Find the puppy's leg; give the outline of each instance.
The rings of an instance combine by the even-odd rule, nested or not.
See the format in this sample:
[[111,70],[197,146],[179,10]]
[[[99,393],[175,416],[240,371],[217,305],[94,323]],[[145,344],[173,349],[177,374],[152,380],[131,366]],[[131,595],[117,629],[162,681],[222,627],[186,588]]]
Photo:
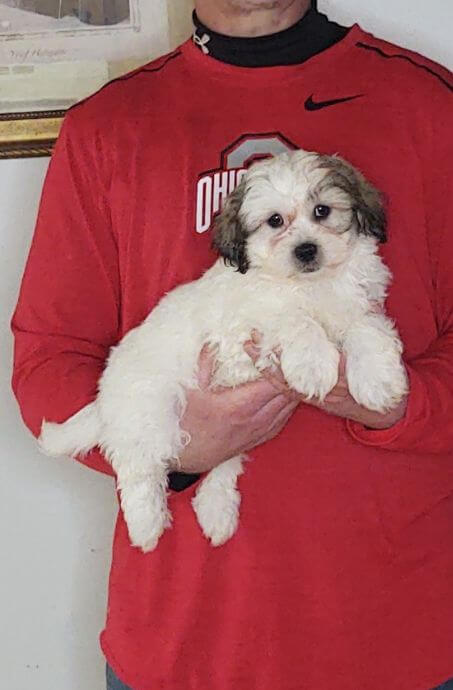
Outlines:
[[193,507],[204,534],[215,547],[221,545],[231,538],[237,529],[239,517],[239,509],[241,498],[237,486],[237,479],[243,472],[243,464],[244,456],[238,456],[224,462],[209,472],[201,484],[192,502]]
[[285,328],[279,332],[279,339],[282,350],[281,357],[281,367],[286,380],[290,387],[309,398],[315,397],[322,400],[334,386],[338,379],[339,353],[336,347],[329,341],[323,328],[313,320],[301,318],[297,323],[292,323],[293,328],[288,330]]
[[171,518],[167,502],[167,476],[172,459],[177,457],[183,444],[184,436],[179,427],[179,413],[177,401],[177,386],[169,386],[165,390],[154,378],[149,377],[141,387],[139,403],[133,407],[134,400],[126,397],[115,405],[105,403],[103,410],[105,418],[109,417],[109,424],[104,424],[104,442],[101,447],[115,470],[122,508],[132,544],[146,552],[154,549],[165,528],[170,526]]
[[156,465],[153,470],[145,475],[133,472],[133,462],[131,466],[122,466],[117,472],[117,486],[119,490],[121,506],[128,529],[129,535],[132,545],[141,548],[145,553],[154,549],[165,529],[171,526],[171,516],[167,504],[167,468],[162,465]]
[[397,332],[391,321],[383,315],[373,313],[369,313],[359,322],[353,325],[346,334],[343,345],[343,351],[346,357],[346,375],[350,392],[354,399],[360,404],[371,410],[383,412],[396,406],[407,392],[408,388],[407,377],[401,357],[403,348]]

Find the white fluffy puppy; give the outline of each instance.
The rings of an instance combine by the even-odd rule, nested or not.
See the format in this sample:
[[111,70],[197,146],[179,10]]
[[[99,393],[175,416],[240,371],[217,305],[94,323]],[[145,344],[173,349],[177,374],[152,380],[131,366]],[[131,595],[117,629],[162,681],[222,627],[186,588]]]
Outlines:
[[[289,385],[305,396],[323,399],[337,382],[340,350],[346,356],[346,374],[350,392],[357,402],[373,410],[384,411],[398,404],[408,389],[401,357],[402,345],[392,322],[374,307],[383,305],[390,276],[377,251],[377,244],[386,240],[384,213],[378,192],[352,167],[340,158],[299,151],[256,163],[248,171],[230,196],[216,222],[214,245],[222,256],[199,280],[180,286],[164,297],[141,325],[129,332],[111,352],[100,382],[97,399],[61,425],[43,421],[40,446],[48,455],[82,454],[99,445],[115,471],[131,542],[146,552],[153,549],[172,519],[167,506],[167,473],[189,440],[180,426],[187,390],[197,386],[197,359],[205,342],[216,347],[216,364],[212,386],[234,386],[259,377],[260,369],[275,365],[275,350],[279,350],[282,371]],[[242,472],[243,457],[233,457],[208,473],[200,485],[192,504],[204,534],[217,546],[229,539],[237,528],[240,499],[236,480]],[[262,334],[261,358],[255,366],[242,347],[254,328]]]

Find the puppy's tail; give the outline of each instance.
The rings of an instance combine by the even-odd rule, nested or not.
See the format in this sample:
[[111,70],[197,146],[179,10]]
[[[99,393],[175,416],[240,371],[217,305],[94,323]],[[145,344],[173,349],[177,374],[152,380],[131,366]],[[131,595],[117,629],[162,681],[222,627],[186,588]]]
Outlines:
[[48,422],[43,420],[40,436],[38,440],[39,447],[44,454],[56,457],[63,455],[75,456],[79,454],[85,454],[100,442],[101,425],[95,401],[82,409],[71,417],[65,422],[60,424]]

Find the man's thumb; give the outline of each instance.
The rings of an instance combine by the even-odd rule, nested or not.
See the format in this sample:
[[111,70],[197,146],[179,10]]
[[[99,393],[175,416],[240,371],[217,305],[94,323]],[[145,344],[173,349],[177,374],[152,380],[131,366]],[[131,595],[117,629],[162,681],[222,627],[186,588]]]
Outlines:
[[207,389],[211,382],[215,367],[217,347],[214,347],[210,344],[205,344],[200,353],[198,361],[198,382],[201,389]]

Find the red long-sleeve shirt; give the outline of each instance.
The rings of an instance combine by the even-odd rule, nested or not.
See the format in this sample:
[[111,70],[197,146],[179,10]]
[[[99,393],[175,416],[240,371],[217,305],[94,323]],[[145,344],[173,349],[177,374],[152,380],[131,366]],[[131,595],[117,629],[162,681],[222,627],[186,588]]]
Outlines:
[[[111,84],[68,114],[49,170],[36,229],[13,322],[16,341],[14,387],[26,424],[37,435],[42,418],[62,421],[93,399],[108,349],[143,319],[163,294],[180,282],[195,278],[213,261],[209,230],[214,212],[252,158],[294,147],[341,154],[361,169],[388,197],[389,241],[381,250],[395,278],[386,304],[403,338],[411,388],[406,418],[388,431],[372,431],[302,405],[279,437],[256,449],[239,484],[243,498],[239,531],[225,546],[215,549],[202,537],[190,504],[196,486],[169,496],[175,524],[148,555],[130,547],[123,518],[119,515],[114,539],[107,622],[101,638],[103,651],[118,675],[136,690],[377,690],[427,690],[453,675],[453,300],[451,77],[447,71],[415,54],[378,40],[356,26],[338,43],[299,66],[253,69],[228,66],[202,54],[192,43]],[[83,461],[100,471],[111,471],[99,453],[93,452]]]

